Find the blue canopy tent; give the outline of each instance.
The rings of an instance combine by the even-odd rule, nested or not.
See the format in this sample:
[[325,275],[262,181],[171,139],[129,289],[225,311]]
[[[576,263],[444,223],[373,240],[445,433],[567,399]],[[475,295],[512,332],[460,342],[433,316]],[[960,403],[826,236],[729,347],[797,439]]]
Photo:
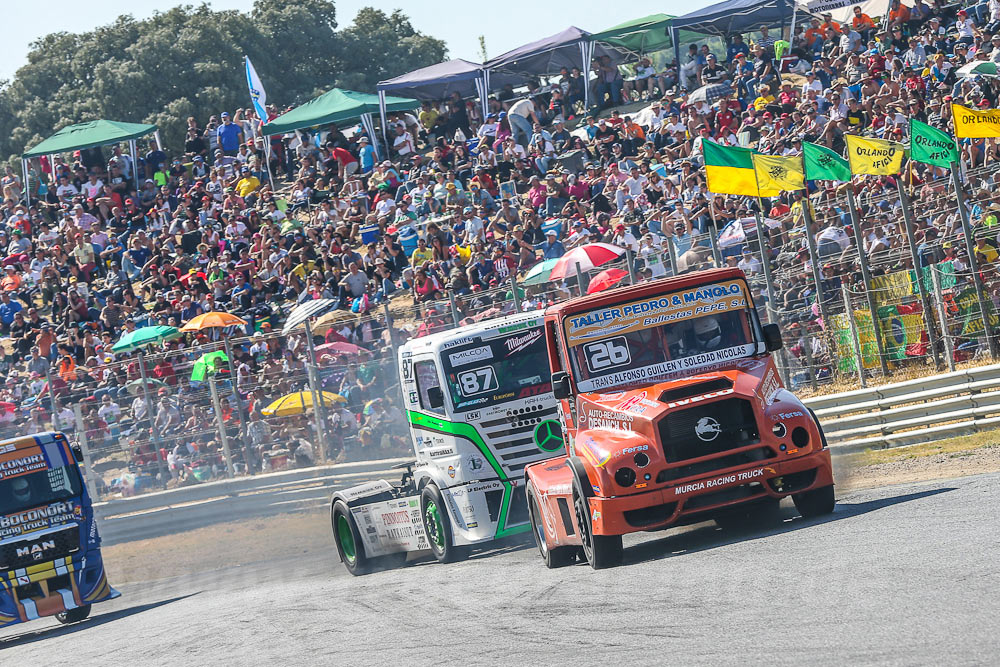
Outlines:
[[[482,65],[462,59],[454,59],[419,69],[378,83],[377,88],[379,96],[383,126],[385,126],[385,106],[382,101],[389,90],[395,95],[421,100],[436,100],[445,98],[456,92],[464,99],[476,96],[480,98],[484,115],[488,113],[486,79]],[[499,74],[498,84],[502,86],[508,83],[517,85],[523,82],[523,77],[507,74]]]
[[[483,66],[486,77],[487,90],[492,89],[494,73],[504,73],[525,76],[538,76],[558,74],[561,68],[579,68],[585,77],[589,76],[590,64],[595,56],[608,55],[616,62],[621,62],[624,58],[622,53],[611,47],[594,42],[590,33],[571,26],[563,31],[517,48],[487,61]],[[590,87],[588,82],[585,93],[586,97],[585,104],[590,107]]]
[[679,66],[680,56],[677,35],[681,29],[702,34],[719,36],[724,38],[732,34],[749,32],[763,25],[784,28],[785,24],[791,20],[795,7],[794,0],[724,0],[724,1],[673,19],[670,26],[673,39],[675,59]]

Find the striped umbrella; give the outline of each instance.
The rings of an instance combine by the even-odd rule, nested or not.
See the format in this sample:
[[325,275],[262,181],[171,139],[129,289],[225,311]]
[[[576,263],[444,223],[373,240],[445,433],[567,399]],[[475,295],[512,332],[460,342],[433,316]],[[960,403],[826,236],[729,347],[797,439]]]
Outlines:
[[286,335],[290,332],[299,327],[308,319],[325,313],[337,306],[338,301],[333,299],[313,299],[297,305],[290,312],[282,330],[282,334]]
[[977,76],[975,75],[994,77],[1000,76],[998,70],[997,63],[988,60],[986,61],[973,61],[966,64],[956,70],[956,76],[960,77]]
[[522,284],[527,285],[532,285],[541,284],[551,281],[550,273],[559,260],[557,257],[551,259],[547,259],[531,267],[523,279]]
[[735,92],[729,84],[721,83],[715,83],[702,86],[691,93],[688,99],[688,103],[703,102],[707,104],[712,104],[726,95],[731,95]]
[[577,264],[582,273],[619,258],[625,254],[625,249],[611,244],[603,243],[590,243],[571,250],[558,259],[550,274],[550,280],[556,280],[576,276]]

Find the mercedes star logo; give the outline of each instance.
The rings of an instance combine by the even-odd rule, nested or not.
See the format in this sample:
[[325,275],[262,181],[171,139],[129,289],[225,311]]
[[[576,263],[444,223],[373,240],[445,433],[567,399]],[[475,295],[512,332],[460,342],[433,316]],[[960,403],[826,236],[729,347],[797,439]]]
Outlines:
[[563,441],[560,422],[556,420],[546,420],[539,423],[534,430],[534,439],[537,446],[542,450],[548,452],[555,452],[563,446]]

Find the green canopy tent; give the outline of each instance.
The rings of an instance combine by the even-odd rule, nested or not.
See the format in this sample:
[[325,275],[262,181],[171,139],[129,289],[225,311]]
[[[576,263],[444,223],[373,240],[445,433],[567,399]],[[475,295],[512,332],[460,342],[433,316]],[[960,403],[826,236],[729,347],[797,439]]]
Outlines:
[[[592,35],[591,39],[632,53],[638,56],[673,48],[670,27],[674,16],[658,13],[627,21]],[[689,30],[679,30],[678,35],[678,44],[684,44],[705,40],[705,36]]]
[[138,171],[136,167],[136,147],[135,140],[140,137],[159,132],[156,125],[112,121],[100,119],[77,124],[65,127],[22,154],[22,166],[24,175],[25,189],[30,192],[28,185],[29,172],[28,163],[29,158],[68,152],[127,141],[129,142],[135,180],[138,189]]
[[672,44],[670,33],[670,24],[673,17],[662,13],[658,13],[624,22],[591,36],[592,41],[599,41],[631,52],[639,55],[670,48]]
[[[264,125],[263,134],[270,135],[289,132],[299,129],[360,119],[363,127],[372,139],[374,146],[378,151],[378,143],[375,138],[372,114],[379,111],[379,96],[365,93],[335,88],[285,113]],[[420,105],[416,100],[385,96],[386,111],[411,111]],[[383,125],[383,139],[388,139]]]

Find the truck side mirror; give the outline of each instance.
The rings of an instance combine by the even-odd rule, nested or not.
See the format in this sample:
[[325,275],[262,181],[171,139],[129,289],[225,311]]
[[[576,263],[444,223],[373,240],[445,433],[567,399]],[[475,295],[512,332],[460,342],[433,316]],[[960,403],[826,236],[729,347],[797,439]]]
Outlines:
[[551,379],[552,390],[554,397],[558,400],[571,398],[570,379],[567,372],[563,371],[558,371],[552,374]]
[[783,342],[780,329],[778,324],[772,323],[763,326],[763,332],[766,351],[771,352],[779,350],[783,348]]
[[443,407],[444,401],[443,393],[440,387],[431,387],[427,389],[427,397],[429,405],[428,407],[432,409],[437,409]]
[[73,454],[74,460],[78,463],[84,463],[84,458],[83,453],[81,447],[78,445],[73,445],[71,448]]

